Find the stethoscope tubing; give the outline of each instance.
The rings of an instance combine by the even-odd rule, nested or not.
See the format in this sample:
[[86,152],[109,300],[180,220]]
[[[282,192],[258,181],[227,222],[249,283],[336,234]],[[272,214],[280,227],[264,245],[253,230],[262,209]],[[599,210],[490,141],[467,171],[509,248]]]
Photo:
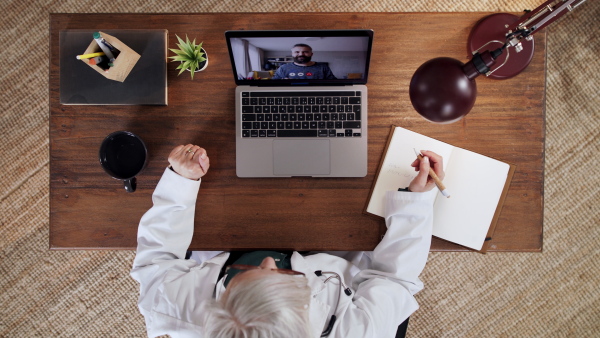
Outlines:
[[334,310],[334,314],[332,315],[330,320],[325,330],[322,332],[321,337],[327,337],[331,332],[337,318],[335,315],[337,312],[341,297],[342,289],[343,287],[344,293],[348,296],[352,296],[352,290],[345,285],[342,280],[340,276],[336,272],[316,270],[315,274],[320,277],[324,274],[331,274],[332,276],[327,277],[323,284],[325,284],[333,278],[337,278],[339,282],[339,289],[337,302]]

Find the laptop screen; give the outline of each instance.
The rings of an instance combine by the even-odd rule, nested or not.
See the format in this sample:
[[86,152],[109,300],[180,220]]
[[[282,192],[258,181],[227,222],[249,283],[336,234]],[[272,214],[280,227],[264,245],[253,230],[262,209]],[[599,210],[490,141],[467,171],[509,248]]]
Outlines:
[[296,30],[292,31],[229,31],[225,33],[235,80],[238,85],[272,86],[277,85],[329,85],[366,84],[367,82],[373,35],[373,30]]

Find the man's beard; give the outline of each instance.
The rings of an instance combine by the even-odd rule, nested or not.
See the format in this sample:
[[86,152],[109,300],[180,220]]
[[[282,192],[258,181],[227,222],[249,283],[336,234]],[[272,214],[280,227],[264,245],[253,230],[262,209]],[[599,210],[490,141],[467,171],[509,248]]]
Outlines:
[[294,57],[294,62],[297,63],[302,64],[306,64],[310,62],[311,61],[311,57],[309,56],[298,56]]

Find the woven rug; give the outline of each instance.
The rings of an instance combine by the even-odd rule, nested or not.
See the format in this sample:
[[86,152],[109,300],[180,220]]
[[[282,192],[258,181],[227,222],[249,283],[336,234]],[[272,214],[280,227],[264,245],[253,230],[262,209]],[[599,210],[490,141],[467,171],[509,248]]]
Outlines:
[[[48,64],[49,12],[322,12],[339,11],[400,12],[505,11],[514,12],[536,8],[543,0],[418,1],[414,4],[393,0],[331,1],[298,0],[294,1],[257,0],[245,1],[200,0],[193,3],[169,0],[157,1],[88,0],[34,1],[4,0],[0,5],[3,16],[0,34],[2,112],[0,116],[0,128],[3,141],[0,145],[0,166],[3,172],[0,184],[0,337],[145,337],[144,321],[137,308],[138,284],[129,277],[134,251],[48,251],[49,200],[48,107]],[[600,6],[598,0],[591,0],[549,27],[547,70],[544,236],[543,253],[432,253],[422,276],[426,289],[417,295],[421,308],[411,318],[408,337],[600,337],[600,253],[598,247],[600,235],[600,181],[597,157],[600,152],[599,111]]]

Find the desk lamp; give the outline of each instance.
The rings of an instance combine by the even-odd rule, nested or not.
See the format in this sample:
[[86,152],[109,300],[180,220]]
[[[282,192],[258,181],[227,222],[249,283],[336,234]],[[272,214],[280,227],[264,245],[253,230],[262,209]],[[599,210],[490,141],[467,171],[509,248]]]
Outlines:
[[[431,122],[442,123],[451,123],[459,120],[467,114],[474,105],[477,92],[475,78],[481,74],[494,79],[506,79],[517,75],[528,66],[533,56],[534,46],[533,34],[584,2],[586,0],[549,0],[534,10],[527,13],[521,17],[506,13],[492,14],[480,20],[472,30],[468,40],[468,48],[473,55],[471,60],[465,64],[453,58],[441,57],[427,61],[416,70],[410,82],[409,93],[412,104],[418,113]],[[492,69],[497,62],[501,64]],[[493,46],[498,47],[490,51]]]

